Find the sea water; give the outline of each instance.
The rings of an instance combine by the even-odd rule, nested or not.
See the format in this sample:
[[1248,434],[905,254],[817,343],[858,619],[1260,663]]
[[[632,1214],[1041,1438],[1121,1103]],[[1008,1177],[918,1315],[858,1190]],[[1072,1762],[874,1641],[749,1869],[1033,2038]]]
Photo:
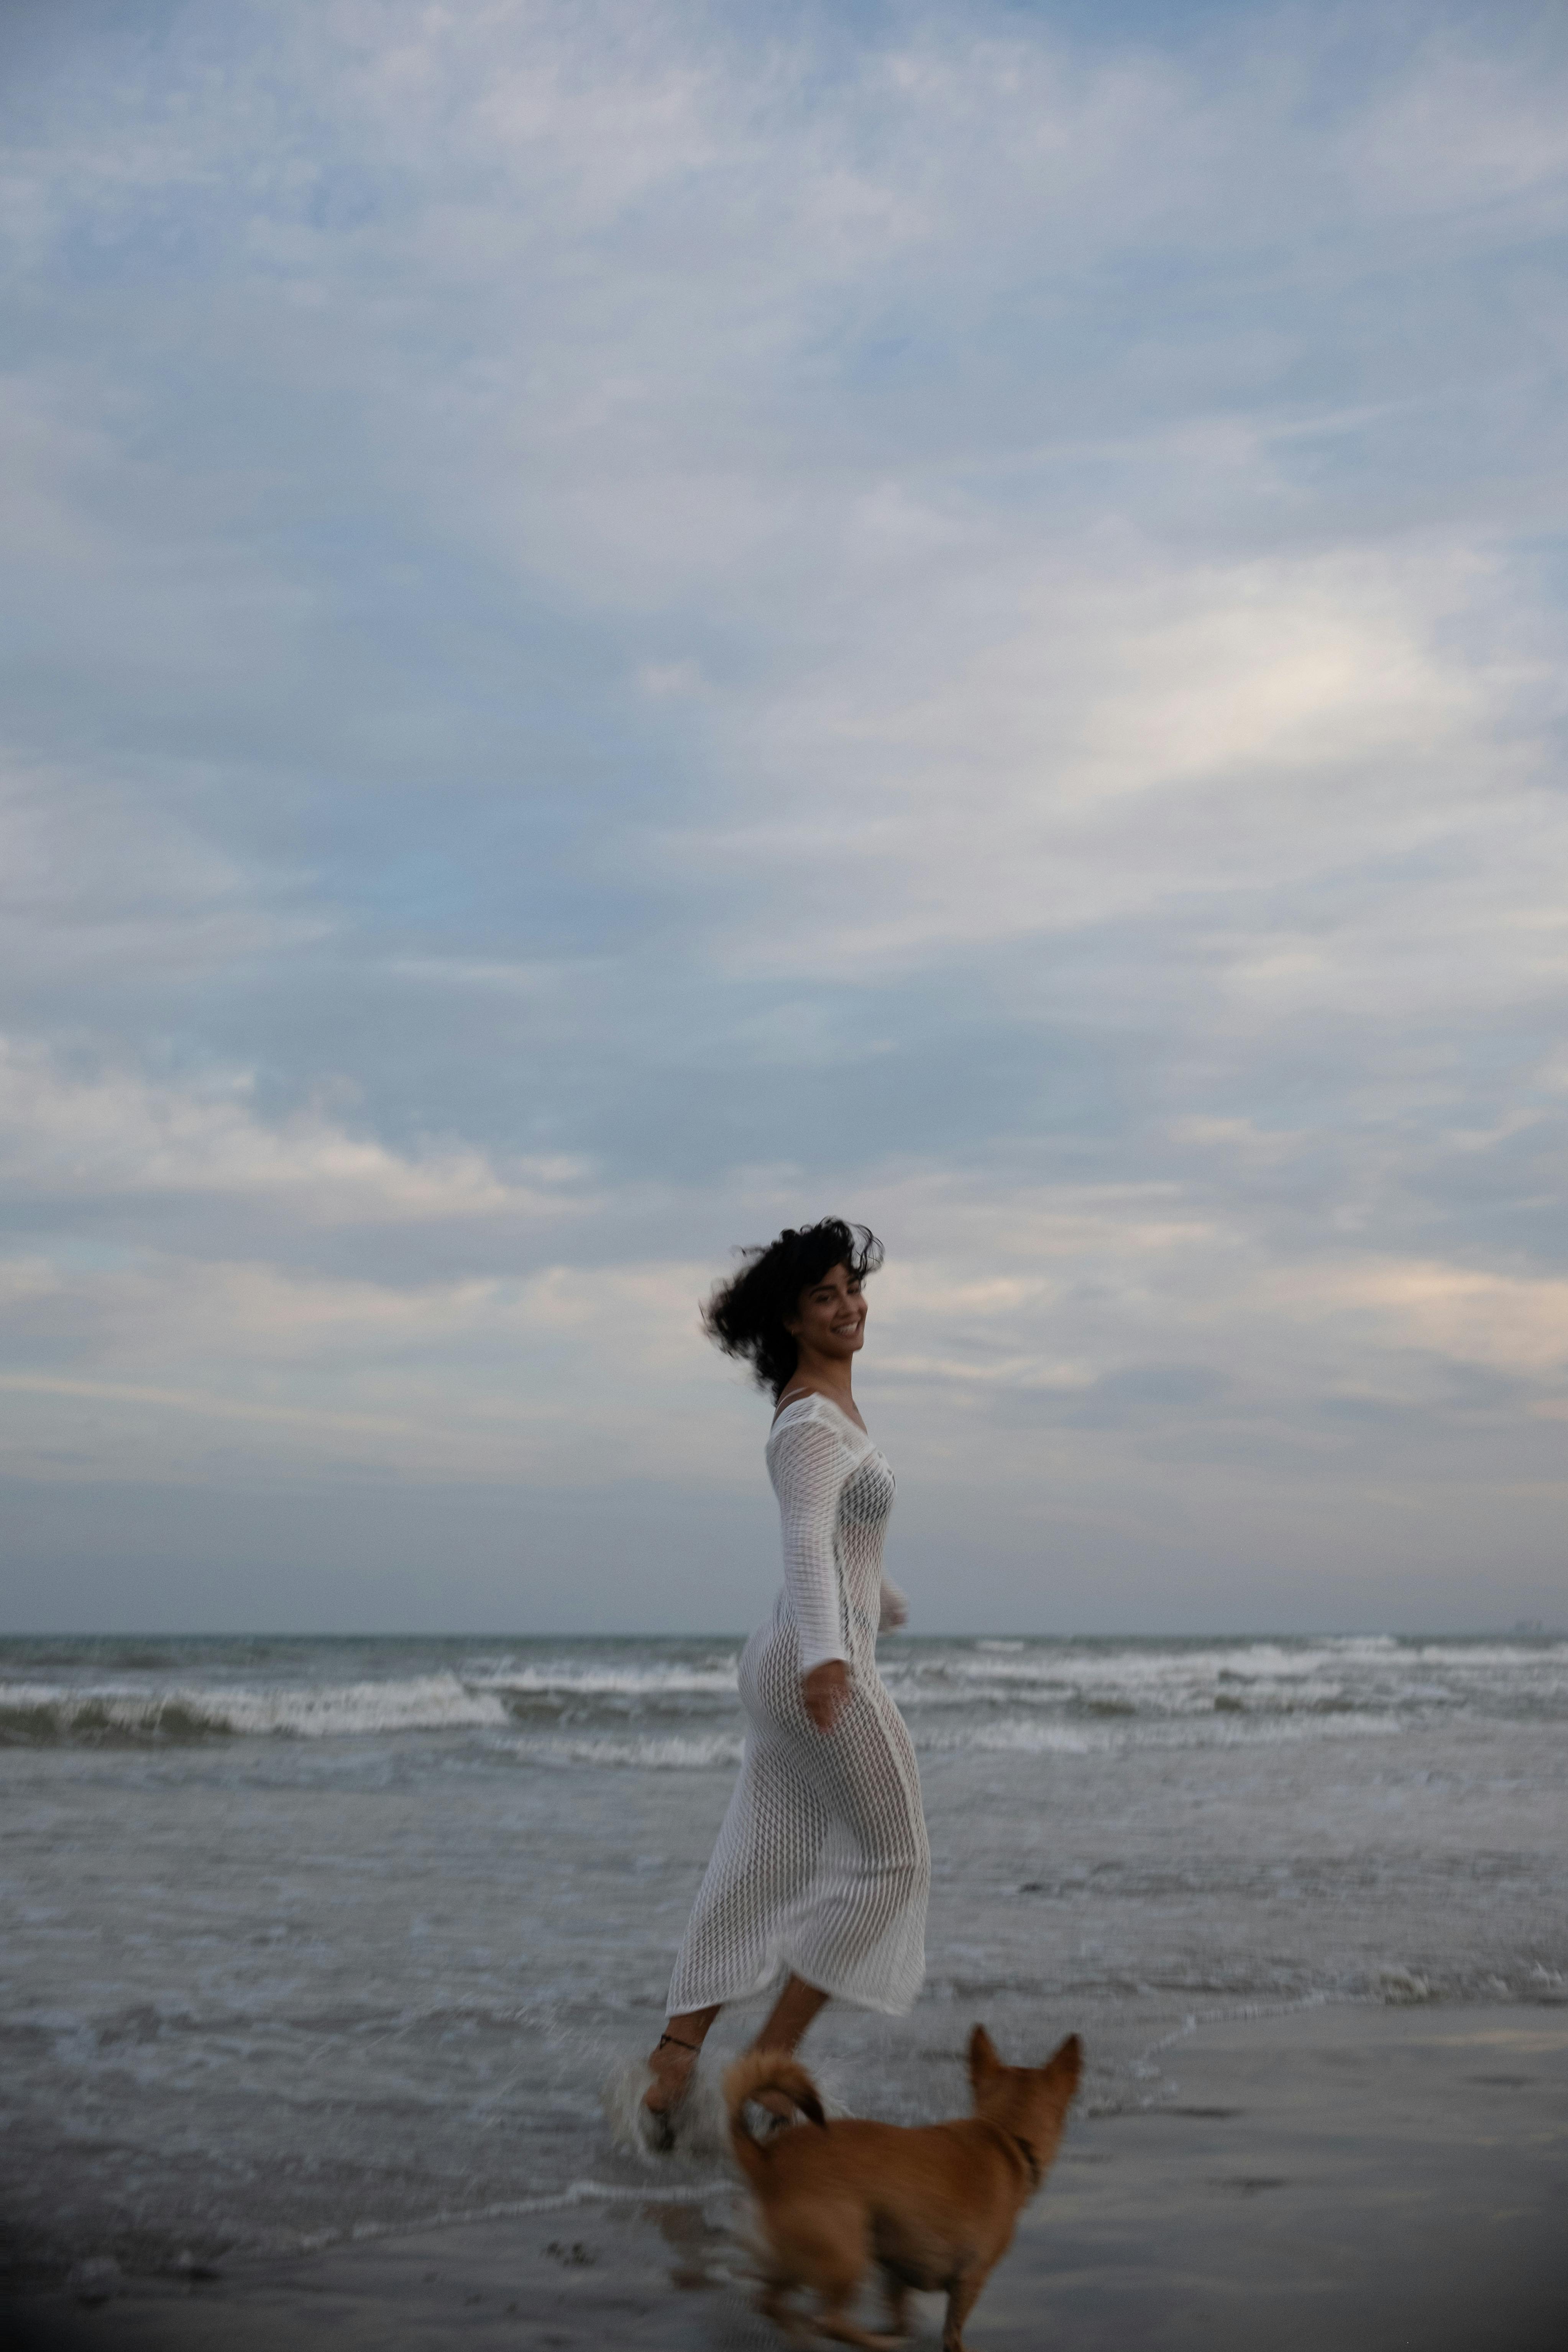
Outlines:
[[[658,2032],[673,1952],[731,1790],[742,1740],[733,1639],[496,1640],[15,1640],[0,1644],[1,1986],[0,2222],[14,2267],[40,2273],[93,2252],[148,2269],[594,2195],[646,2191],[651,2160],[619,2141],[603,2096]],[[1089,2044],[1089,2101],[1103,2107],[1173,2098],[1168,2053],[1187,2018],[1323,1999],[1568,2000],[1568,1642],[1554,1640],[960,1641],[897,1637],[882,1643],[883,1668],[918,1749],[935,1865],[925,1991],[905,2020],[828,2011],[806,2053],[841,2105],[906,2120],[963,2108],[963,2040],[982,2018],[1010,2058],[1040,2057],[1069,2028]],[[721,2161],[697,2137],[657,2178],[701,2185]],[[756,2005],[721,2021],[708,2079],[757,2021]]]

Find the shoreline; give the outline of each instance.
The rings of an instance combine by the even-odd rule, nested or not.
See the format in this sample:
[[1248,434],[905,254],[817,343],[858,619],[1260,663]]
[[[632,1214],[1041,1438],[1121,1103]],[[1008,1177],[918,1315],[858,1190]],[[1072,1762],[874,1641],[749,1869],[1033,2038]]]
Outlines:
[[[1568,2338],[1568,2000],[1500,2004],[1321,2004],[1193,2021],[1160,2046],[1147,2104],[1075,2117],[1054,2173],[984,2293],[966,2331],[976,2351],[1126,2352],[1245,2351],[1335,2352],[1559,2352]],[[77,2279],[110,2291],[91,2305],[68,2290],[17,2295],[0,2307],[16,2352],[260,2352],[288,2343],[291,2352],[431,2352],[456,2342],[474,2352],[649,2347],[651,2352],[761,2352],[785,2340],[749,2307],[743,2194],[713,2167],[713,2179],[527,2201],[527,2210],[390,2231],[288,2256],[237,2258],[211,2276]],[[918,2297],[916,2341],[940,2333],[940,2300]]]

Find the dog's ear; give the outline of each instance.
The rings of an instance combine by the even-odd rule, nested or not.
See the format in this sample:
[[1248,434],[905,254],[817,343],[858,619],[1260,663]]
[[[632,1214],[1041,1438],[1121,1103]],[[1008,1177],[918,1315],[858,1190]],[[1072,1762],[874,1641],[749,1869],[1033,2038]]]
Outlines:
[[976,2022],[970,2037],[967,2055],[968,2072],[972,2084],[977,2084],[999,2069],[1001,2063],[984,2026]]
[[1081,2077],[1083,2058],[1082,2043],[1079,2035],[1073,2032],[1062,2042],[1047,2062],[1045,2070],[1047,2080],[1063,2099],[1064,2105],[1073,2097]]

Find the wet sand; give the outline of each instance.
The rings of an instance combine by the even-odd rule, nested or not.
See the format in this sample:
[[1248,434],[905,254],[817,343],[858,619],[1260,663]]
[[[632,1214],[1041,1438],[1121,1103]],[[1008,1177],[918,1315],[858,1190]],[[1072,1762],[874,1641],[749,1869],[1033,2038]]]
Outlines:
[[[983,2296],[967,2331],[975,2352],[1562,2352],[1568,2344],[1568,2004],[1487,2007],[1332,2007],[1200,2023],[1159,2053],[1140,2108],[1075,2118],[1059,2163]],[[612,2203],[588,2199],[551,2210],[434,2228],[286,2260],[234,2260],[211,2280],[126,2279],[91,2306],[70,2292],[32,2295],[0,2309],[10,2352],[587,2352],[619,2347],[702,2352],[757,2352],[784,2341],[748,2307],[741,2193],[714,2172],[713,2188]],[[921,2301],[921,2336],[940,2335],[941,2301]]]

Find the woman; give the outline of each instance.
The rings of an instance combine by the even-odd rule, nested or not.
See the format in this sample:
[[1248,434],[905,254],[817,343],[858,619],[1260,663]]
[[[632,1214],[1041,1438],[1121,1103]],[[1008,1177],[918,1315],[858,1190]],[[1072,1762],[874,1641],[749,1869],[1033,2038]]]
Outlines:
[[742,1272],[711,1297],[705,1328],[724,1351],[747,1360],[776,1404],[765,1457],[783,1517],[784,1582],[771,1622],[752,1636],[740,1662],[739,1688],[750,1724],[742,1771],[674,1968],[667,2027],[648,2062],[654,2078],[644,2101],[658,2144],[673,2145],[670,2116],[686,2091],[701,2044],[723,2004],[767,1990],[783,1965],[789,1974],[754,2046],[791,2051],[830,1997],[894,2014],[909,2010],[921,1988],[930,1864],[915,1759],[905,1727],[875,1666],[877,1632],[905,1622],[904,1599],[882,1574],[882,1549],[895,1481],[854,1405],[850,1374],[866,1333],[865,1278],[881,1264],[881,1246],[867,1229],[829,1218],[746,1254]]

